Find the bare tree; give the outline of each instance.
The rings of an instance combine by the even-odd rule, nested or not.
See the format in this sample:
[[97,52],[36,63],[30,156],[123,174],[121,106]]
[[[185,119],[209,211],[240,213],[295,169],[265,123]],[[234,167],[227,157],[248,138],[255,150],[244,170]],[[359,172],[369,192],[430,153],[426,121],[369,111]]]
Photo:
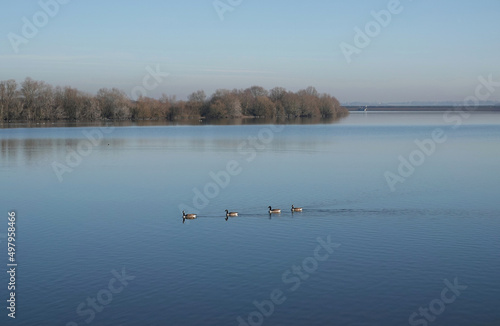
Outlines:
[[203,103],[206,99],[206,95],[204,91],[203,90],[199,90],[195,92],[194,92],[188,96],[188,100],[191,102]]
[[300,115],[300,99],[298,95],[292,92],[288,92],[283,95],[281,102],[282,103],[285,115],[289,117],[296,117]]
[[220,98],[216,98],[214,99],[213,99],[208,107],[207,112],[204,113],[205,117],[212,119],[217,119],[226,117],[226,110],[225,105],[222,99]]
[[242,116],[242,106],[238,95],[236,90],[231,91],[226,89],[218,89],[212,96],[209,104],[202,112],[204,116],[211,118],[236,117]]
[[23,102],[23,108],[21,112],[21,119],[31,120],[36,119],[37,113],[36,102],[36,98],[38,97],[40,89],[40,83],[34,80],[29,77],[27,77],[21,85],[21,95]]
[[204,91],[203,90],[199,90],[195,92],[194,92],[188,96],[188,103],[187,101],[186,106],[187,112],[185,113],[189,116],[198,116],[202,115],[203,112],[207,110],[206,95]]
[[101,88],[98,92],[96,97],[99,102],[99,105],[101,109],[101,116],[106,119],[122,119],[130,117],[130,108],[131,104],[130,101],[124,92],[115,88],[111,89]]
[[54,94],[52,86],[41,81],[35,81],[28,77],[21,85],[21,96],[23,103],[23,107],[20,118],[28,120],[45,120],[49,119],[54,103]]
[[276,102],[281,101],[283,97],[287,92],[285,88],[281,87],[276,87],[272,89],[271,88],[270,94],[269,96],[272,101],[276,103]]
[[16,80],[9,80],[0,82],[0,119],[10,121],[13,117],[14,110],[17,106],[18,98],[18,93]]
[[247,116],[252,115],[251,110],[252,112],[252,107],[255,99],[250,90],[251,89],[246,89],[244,90],[240,90],[235,92],[233,91],[237,96],[240,102],[242,114]]
[[321,115],[319,107],[319,100],[318,93],[314,87],[310,86],[306,89],[300,90],[297,93],[300,99],[300,116],[312,117],[313,116],[319,116]]
[[266,96],[258,96],[255,100],[252,112],[254,116],[261,117],[274,117],[275,115],[275,106],[273,102]]
[[77,89],[69,87],[65,87],[63,91],[62,90],[62,95],[61,99],[62,103],[60,103],[65,114],[67,119],[74,120],[78,119],[80,114],[79,115],[81,109],[80,105],[81,100],[79,92]]
[[36,110],[35,120],[50,120],[53,114],[54,102],[54,91],[52,86],[43,82],[40,83],[40,88],[36,102],[37,102],[35,106]]
[[319,94],[315,88],[316,87],[310,86],[305,89],[305,93],[312,96],[317,97],[319,96]]
[[253,86],[248,89],[254,98],[256,98],[260,96],[264,96],[266,97],[268,96],[268,92],[263,87],[259,86]]
[[152,116],[150,111],[151,107],[151,99],[147,97],[140,96],[137,100],[135,104],[136,106],[133,115],[134,119],[139,119],[141,120],[148,119]]
[[165,119],[169,119],[171,118],[173,113],[172,110],[172,103],[169,98],[166,94],[162,94],[162,96],[159,100],[161,107],[162,116],[161,118]]
[[87,94],[82,94],[81,97],[81,115],[82,119],[92,121],[101,119],[101,110],[98,99],[95,97],[91,95]]

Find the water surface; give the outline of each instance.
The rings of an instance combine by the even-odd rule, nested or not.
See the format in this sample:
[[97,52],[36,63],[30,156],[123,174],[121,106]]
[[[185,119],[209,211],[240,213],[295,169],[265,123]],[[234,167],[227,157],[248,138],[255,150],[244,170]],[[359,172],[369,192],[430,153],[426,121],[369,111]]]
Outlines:
[[[0,129],[0,197],[4,217],[0,232],[6,234],[8,210],[18,212],[18,308],[16,322],[7,320],[5,309],[0,319],[3,323],[26,325],[84,325],[94,310],[93,325],[238,325],[237,317],[260,323],[255,304],[268,300],[275,289],[281,291],[286,299],[261,319],[264,325],[409,325],[409,316],[439,299],[446,280],[468,286],[429,325],[496,325],[500,324],[499,240],[500,228],[498,195],[500,180],[500,114],[480,113],[448,123],[440,113],[354,113],[339,122],[329,124],[156,126],[28,128]],[[391,188],[386,179],[387,172],[397,175],[400,162],[419,150],[416,141],[427,142],[438,129],[445,138],[410,174]],[[86,304],[88,297],[96,297],[123,268],[132,277],[100,312]],[[324,261],[312,260],[319,239],[328,240],[339,245]],[[200,214],[198,220],[182,222],[181,209]],[[268,216],[268,206],[284,209],[282,215]],[[224,209],[240,212],[240,217],[225,219]],[[2,298],[6,296],[6,274],[0,276]],[[304,207],[304,212],[291,214],[290,205]],[[311,273],[293,274],[304,263]],[[91,144],[89,134],[102,139]],[[413,322],[425,321],[420,315]]]

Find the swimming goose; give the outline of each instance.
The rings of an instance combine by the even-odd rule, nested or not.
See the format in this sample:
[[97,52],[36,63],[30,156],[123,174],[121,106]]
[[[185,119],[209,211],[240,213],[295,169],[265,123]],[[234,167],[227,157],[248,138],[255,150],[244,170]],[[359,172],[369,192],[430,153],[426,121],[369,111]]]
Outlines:
[[229,212],[226,208],[225,213],[226,211],[226,217],[236,217],[238,216],[238,212]]
[[184,210],[182,211],[183,215],[183,219],[196,219],[197,217],[197,215],[195,214],[185,214],[185,211]]
[[281,209],[272,209],[272,207],[270,206],[268,206],[269,210],[269,214],[277,214],[281,213]]
[[294,205],[292,205],[291,210],[293,212],[302,212],[303,208],[302,210],[302,207],[294,207]]

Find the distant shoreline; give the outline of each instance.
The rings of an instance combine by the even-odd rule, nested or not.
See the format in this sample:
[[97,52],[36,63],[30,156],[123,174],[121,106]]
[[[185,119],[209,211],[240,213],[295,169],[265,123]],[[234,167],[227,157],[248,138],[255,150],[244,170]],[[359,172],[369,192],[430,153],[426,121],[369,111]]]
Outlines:
[[[377,111],[410,112],[414,111],[416,112],[420,111],[433,112],[431,111],[439,112],[458,109],[456,108],[460,108],[456,106],[395,106],[386,105],[382,106],[343,106],[351,112],[362,111],[366,108],[366,111]],[[500,105],[487,105],[483,106],[479,106],[473,111],[490,112],[500,112]]]

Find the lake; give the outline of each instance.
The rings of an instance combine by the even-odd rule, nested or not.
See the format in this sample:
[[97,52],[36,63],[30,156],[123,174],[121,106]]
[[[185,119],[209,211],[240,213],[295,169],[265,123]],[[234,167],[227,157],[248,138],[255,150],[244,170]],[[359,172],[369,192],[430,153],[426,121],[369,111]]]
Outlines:
[[[0,195],[1,201],[0,250],[6,271],[8,212],[16,213],[16,320],[7,316],[9,274],[1,273],[2,325],[345,325],[500,325],[500,267],[500,113],[412,113],[356,112],[335,123],[321,123],[173,126],[109,126],[21,128],[0,129]],[[196,220],[183,220],[181,210],[199,215]],[[268,215],[268,206],[283,209],[281,214]],[[224,210],[239,212],[239,216],[226,219]],[[304,210],[291,214],[291,204]]]

